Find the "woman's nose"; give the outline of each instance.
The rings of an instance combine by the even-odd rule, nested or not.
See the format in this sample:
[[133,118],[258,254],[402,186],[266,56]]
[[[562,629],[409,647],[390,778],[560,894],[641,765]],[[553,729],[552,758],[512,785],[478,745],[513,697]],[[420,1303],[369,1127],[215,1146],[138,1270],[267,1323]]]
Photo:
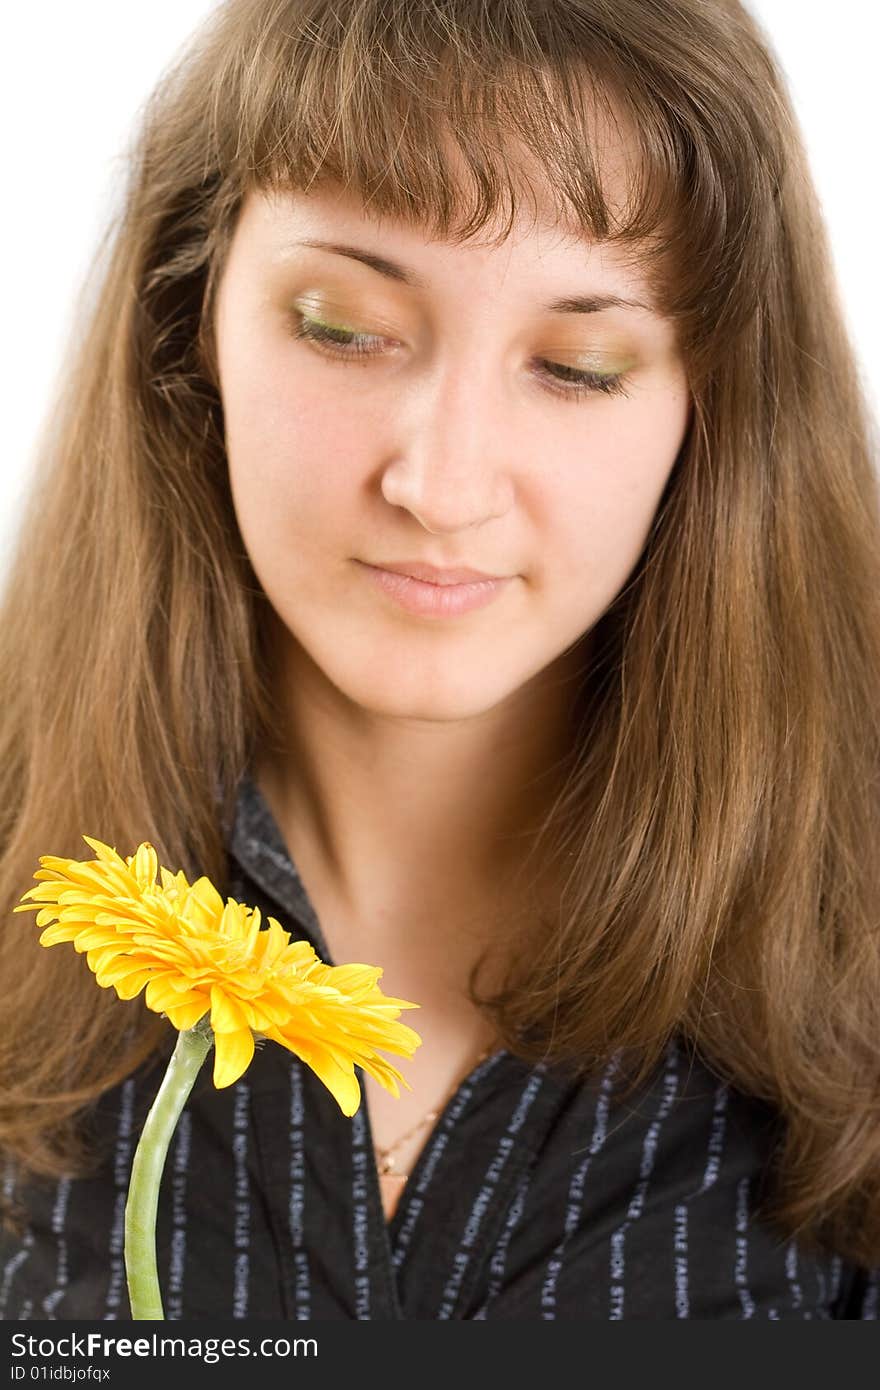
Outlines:
[[414,514],[427,531],[443,533],[469,529],[505,514],[513,499],[511,431],[503,419],[510,410],[497,379],[493,382],[485,368],[476,370],[460,361],[410,399],[395,437],[394,451],[382,470],[381,487],[385,500]]

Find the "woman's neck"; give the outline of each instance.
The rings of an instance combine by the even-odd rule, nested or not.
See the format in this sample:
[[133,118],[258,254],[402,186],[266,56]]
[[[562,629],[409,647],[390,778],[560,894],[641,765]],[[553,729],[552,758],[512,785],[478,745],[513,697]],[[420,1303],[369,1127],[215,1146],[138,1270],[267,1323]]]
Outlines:
[[339,918],[370,925],[376,941],[442,920],[445,931],[478,932],[488,913],[505,910],[503,890],[526,855],[563,781],[571,745],[570,712],[575,689],[573,657],[567,670],[544,672],[497,708],[471,718],[445,722],[388,717],[361,708],[332,686],[297,644],[290,643],[281,687],[287,691],[284,726],[277,734],[274,749],[260,750],[253,772],[306,883],[310,880]]

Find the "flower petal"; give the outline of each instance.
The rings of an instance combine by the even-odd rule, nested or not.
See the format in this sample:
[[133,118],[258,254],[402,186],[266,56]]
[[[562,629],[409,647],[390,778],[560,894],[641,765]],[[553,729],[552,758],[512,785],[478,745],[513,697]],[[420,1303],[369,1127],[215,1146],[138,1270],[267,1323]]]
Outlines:
[[192,886],[181,914],[189,923],[202,928],[215,928],[217,923],[223,912],[223,901],[215,887],[206,876],[202,876]]
[[[197,998],[202,1001],[204,996],[191,991],[187,987],[185,991],[181,991],[178,978],[169,972],[159,974],[155,974],[148,984],[145,997],[146,1005],[153,1011],[170,1015],[172,1010],[189,1005]],[[202,1013],[208,1008],[208,1004],[206,1000],[202,1004]]]
[[248,1028],[236,1032],[215,1034],[215,1057],[213,1075],[213,1081],[216,1088],[222,1089],[237,1081],[246,1070],[252,1060],[254,1052],[254,1039],[252,1031]]
[[96,852],[100,860],[121,868],[125,871],[126,867],[125,862],[114,848],[96,839],[83,835],[82,837]]
[[139,886],[142,890],[153,885],[157,876],[158,866],[158,861],[155,849],[148,842],[144,842],[138,848],[131,867]]
[[172,1005],[154,1012],[164,1013],[174,1027],[179,1031],[184,1031],[190,1029],[207,1013],[209,1006],[207,999],[194,995],[191,1001]]
[[211,1000],[211,1026],[216,1034],[227,1034],[236,1032],[245,1028],[250,1029],[250,1021],[241,1005],[232,998],[219,985],[212,985],[210,994]]
[[125,1000],[136,997],[153,976],[154,971],[152,967],[130,970],[128,973],[116,979],[113,983],[119,998]]
[[301,1040],[288,1040],[284,1035],[273,1030],[268,1036],[299,1056],[315,1073],[333,1095],[344,1114],[348,1116],[355,1114],[360,1104],[361,1096],[360,1086],[352,1066],[344,1067],[318,1042],[313,1046],[305,1046]]
[[64,923],[46,927],[39,937],[39,943],[44,946],[50,946],[73,940],[77,933],[77,928]]

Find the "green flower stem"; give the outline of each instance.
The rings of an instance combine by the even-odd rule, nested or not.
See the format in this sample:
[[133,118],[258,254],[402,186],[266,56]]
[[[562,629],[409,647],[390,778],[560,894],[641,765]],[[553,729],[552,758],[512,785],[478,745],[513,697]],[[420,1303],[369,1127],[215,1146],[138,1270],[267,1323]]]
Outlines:
[[213,1035],[206,1021],[201,1021],[193,1028],[179,1033],[177,1044],[154,1102],[147,1117],[134,1157],[125,1213],[125,1263],[132,1318],[136,1320],[163,1320],[164,1316],[156,1264],[155,1233],[160,1184],[170,1142],[182,1110],[213,1041]]

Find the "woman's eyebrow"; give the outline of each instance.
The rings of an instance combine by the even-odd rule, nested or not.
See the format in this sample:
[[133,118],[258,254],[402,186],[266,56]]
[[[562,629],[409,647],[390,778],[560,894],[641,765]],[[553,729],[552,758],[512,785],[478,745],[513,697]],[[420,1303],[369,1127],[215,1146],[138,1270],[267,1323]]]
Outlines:
[[[356,260],[388,278],[404,283],[413,288],[426,289],[428,284],[416,272],[382,256],[350,245],[309,238],[289,243],[289,247],[304,246],[327,251]],[[654,312],[654,306],[644,302],[615,295],[594,293],[582,295],[563,296],[547,303],[543,308],[547,312],[563,314],[589,314],[616,307],[636,308]]]

